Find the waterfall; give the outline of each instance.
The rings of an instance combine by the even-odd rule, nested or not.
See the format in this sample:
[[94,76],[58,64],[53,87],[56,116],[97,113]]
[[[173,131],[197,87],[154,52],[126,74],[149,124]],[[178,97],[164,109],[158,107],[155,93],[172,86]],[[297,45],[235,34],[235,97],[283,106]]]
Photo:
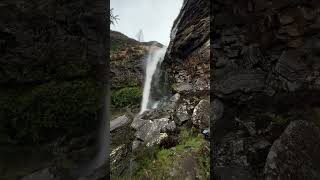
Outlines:
[[141,106],[140,114],[141,114],[147,110],[150,108],[148,107],[153,107],[153,104],[152,106],[150,100],[150,96],[152,81],[153,77],[157,69],[163,60],[166,52],[167,47],[165,46],[161,48],[150,48],[148,58],[147,56],[146,63],[145,78],[143,92],[143,96]]

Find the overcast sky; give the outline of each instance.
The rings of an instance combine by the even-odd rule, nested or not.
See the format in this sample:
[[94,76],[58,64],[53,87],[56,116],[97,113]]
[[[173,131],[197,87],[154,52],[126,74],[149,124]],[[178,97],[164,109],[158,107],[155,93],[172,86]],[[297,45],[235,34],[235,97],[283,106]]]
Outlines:
[[165,45],[168,45],[170,38],[170,34],[171,28],[175,19],[178,15],[182,5],[183,0],[111,0],[110,2],[111,8],[114,8],[114,14],[120,16],[117,24],[109,26],[112,30],[119,31],[130,37],[135,39],[140,29],[143,29],[144,41],[157,41]]

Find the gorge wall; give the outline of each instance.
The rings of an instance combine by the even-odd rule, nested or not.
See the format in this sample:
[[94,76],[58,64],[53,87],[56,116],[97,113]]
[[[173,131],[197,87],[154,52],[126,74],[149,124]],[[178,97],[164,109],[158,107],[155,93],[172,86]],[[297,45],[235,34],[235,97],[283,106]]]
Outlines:
[[213,108],[212,131],[213,155],[213,174],[216,179],[231,179],[235,177],[242,179],[315,179],[320,178],[319,155],[314,152],[319,151],[319,129],[320,119],[319,114],[320,100],[319,96],[320,68],[320,2],[299,0],[294,1],[282,0],[247,0],[243,1],[231,0],[216,0],[211,6],[212,19],[211,40],[212,64],[211,104]]
[[[84,161],[91,161],[98,149],[97,142],[98,137],[97,130],[100,125],[102,111],[104,111],[104,101],[107,79],[106,43],[107,39],[107,27],[108,23],[104,16],[106,5],[104,1],[58,1],[44,0],[40,1],[10,0],[0,2],[0,120],[0,179],[17,179],[42,168],[47,168],[48,172],[56,168],[58,173],[66,172],[80,164]],[[68,175],[65,179],[73,179]]]

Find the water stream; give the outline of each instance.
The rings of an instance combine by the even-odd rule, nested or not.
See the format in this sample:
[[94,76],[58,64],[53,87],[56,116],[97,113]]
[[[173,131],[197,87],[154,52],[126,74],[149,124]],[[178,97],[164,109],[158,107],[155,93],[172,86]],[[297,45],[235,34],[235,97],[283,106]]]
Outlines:
[[150,96],[152,81],[155,73],[157,69],[161,64],[163,60],[166,53],[167,47],[165,46],[161,48],[156,47],[150,48],[149,54],[146,60],[145,80],[144,83],[143,96],[141,106],[140,114],[141,114],[152,107],[156,104],[156,102],[152,102]]

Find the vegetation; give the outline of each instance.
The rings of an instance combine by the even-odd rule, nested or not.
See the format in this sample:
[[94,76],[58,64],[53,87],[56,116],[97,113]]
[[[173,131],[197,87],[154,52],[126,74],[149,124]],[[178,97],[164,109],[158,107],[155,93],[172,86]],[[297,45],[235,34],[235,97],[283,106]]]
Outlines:
[[142,94],[142,88],[140,87],[126,87],[119,90],[113,91],[111,96],[111,100],[112,106],[117,107],[115,108],[120,108],[128,106],[136,105],[140,103],[141,102]]
[[117,23],[118,19],[119,21],[119,16],[118,15],[114,15],[113,12],[114,9],[112,7],[110,10],[110,24],[114,24]]
[[209,155],[208,142],[201,136],[189,131],[185,129],[180,132],[179,139],[180,143],[176,146],[168,149],[157,147],[147,149],[137,155],[137,170],[132,179],[150,178],[157,179],[168,179],[172,178],[172,172],[175,171],[177,172],[175,177],[186,173],[185,171],[181,171],[181,166],[188,164],[187,160],[191,159],[195,161],[195,164],[191,164],[189,165],[197,168],[195,169],[197,176],[201,179],[209,179]]
[[96,124],[92,122],[96,120],[96,114],[100,107],[100,100],[101,94],[96,84],[92,80],[84,79],[85,80],[63,81],[64,82],[54,81],[33,87],[11,88],[2,88],[0,89],[2,96],[0,98],[0,116],[2,119],[0,126],[1,130],[1,136],[7,138],[0,138],[22,143],[45,142],[56,137],[61,136],[61,134],[70,135],[80,133],[85,129],[94,129]]

